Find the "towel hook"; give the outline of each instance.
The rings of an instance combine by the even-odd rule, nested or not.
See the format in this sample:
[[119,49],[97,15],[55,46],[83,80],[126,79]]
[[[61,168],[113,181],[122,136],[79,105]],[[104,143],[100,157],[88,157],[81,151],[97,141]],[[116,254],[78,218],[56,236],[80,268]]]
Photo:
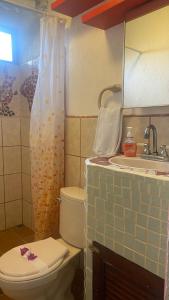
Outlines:
[[100,110],[102,99],[102,97],[105,91],[111,91],[113,93],[117,93],[121,91],[122,89],[120,84],[115,84],[115,85],[105,88],[100,92],[98,99],[98,106]]

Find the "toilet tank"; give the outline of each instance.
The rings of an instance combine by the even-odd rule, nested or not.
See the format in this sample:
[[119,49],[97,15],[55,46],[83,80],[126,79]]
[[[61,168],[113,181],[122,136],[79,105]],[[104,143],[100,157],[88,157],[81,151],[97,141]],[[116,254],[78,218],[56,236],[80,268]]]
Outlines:
[[76,187],[63,187],[65,188],[61,188],[60,193],[61,202],[60,209],[60,233],[63,239],[70,244],[76,247],[80,248],[84,248],[85,246],[85,202],[84,204],[85,198],[85,192],[83,189]]

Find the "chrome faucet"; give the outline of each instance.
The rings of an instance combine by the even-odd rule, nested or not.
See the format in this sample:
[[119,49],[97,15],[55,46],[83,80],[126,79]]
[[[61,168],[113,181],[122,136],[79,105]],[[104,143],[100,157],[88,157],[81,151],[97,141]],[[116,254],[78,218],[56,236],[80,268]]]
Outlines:
[[[156,127],[152,124],[151,124],[145,128],[144,134],[144,138],[146,139],[150,139],[150,133],[152,129],[153,137],[153,152],[152,154],[155,155],[158,155],[157,146],[157,132]],[[150,140],[148,143],[148,147],[150,150]],[[152,153],[151,152],[148,153],[150,154]]]
[[[156,127],[152,124],[151,124],[145,128],[144,133],[144,138],[149,140],[148,141],[148,142],[144,144],[144,149],[142,154],[140,154],[140,158],[141,157],[145,159],[158,161],[169,162],[169,155],[167,151],[167,147],[166,145],[162,145],[161,144],[159,153],[158,155],[157,146],[157,132]],[[153,136],[153,152],[151,152],[150,145],[150,134],[152,130]]]

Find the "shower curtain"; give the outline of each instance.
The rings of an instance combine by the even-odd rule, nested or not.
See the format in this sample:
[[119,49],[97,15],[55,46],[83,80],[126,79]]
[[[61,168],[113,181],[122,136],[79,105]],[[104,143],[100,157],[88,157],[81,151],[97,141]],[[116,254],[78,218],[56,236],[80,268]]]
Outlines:
[[31,114],[30,136],[31,156],[31,167],[32,189],[35,238],[37,239],[41,239],[58,234],[59,226],[59,204],[58,199],[60,187],[63,186],[64,178],[64,60],[64,46],[65,24],[55,17],[45,17],[41,19],[41,36],[39,70],[39,74]]

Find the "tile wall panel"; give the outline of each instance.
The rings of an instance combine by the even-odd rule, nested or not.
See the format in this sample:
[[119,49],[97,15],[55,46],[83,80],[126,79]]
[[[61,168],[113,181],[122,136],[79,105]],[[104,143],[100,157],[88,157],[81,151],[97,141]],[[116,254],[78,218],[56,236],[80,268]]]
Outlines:
[[10,228],[23,223],[22,218],[22,200],[15,200],[17,201],[13,201],[6,203],[5,207],[6,219],[6,229]]
[[80,157],[76,156],[66,155],[65,169],[66,175],[65,182],[66,186],[80,186]]
[[19,174],[14,174],[6,175],[4,176],[5,190],[5,202],[14,201],[12,200],[22,199],[22,187],[21,176],[21,172],[20,174],[18,173]]
[[24,117],[26,118],[21,118],[21,145],[24,146],[29,147],[29,143],[30,127],[30,118],[26,117],[28,118]]
[[4,203],[4,177],[2,176],[0,176],[0,203]]
[[169,116],[165,116],[161,117],[151,117],[151,122],[156,126],[158,139],[158,148],[159,150],[160,146],[164,144],[168,146],[169,147]]
[[33,229],[33,217],[32,204],[31,183],[31,172],[30,151],[30,118],[29,114],[24,105],[22,105],[22,109],[23,109],[22,113],[21,124],[21,130],[22,160],[22,186],[23,206],[23,224],[29,228]]
[[24,200],[23,203],[23,221],[25,226],[29,228],[33,229],[33,216],[32,207],[32,203],[28,202]]
[[81,156],[84,157],[89,157],[94,156],[93,147],[94,137],[95,139],[96,125],[97,119],[95,118],[82,118],[81,121]]
[[31,170],[30,157],[30,148],[28,147],[22,146],[22,171],[25,175],[26,174],[30,175],[31,174]]
[[[9,147],[3,147],[2,155],[2,163],[0,163],[0,171],[3,176],[0,179],[0,202],[3,202],[5,197],[5,210],[0,209],[2,210],[2,214],[6,214],[6,218],[4,215],[6,222],[5,228],[12,226],[18,225],[22,223],[22,217],[18,211],[21,211],[22,215],[21,202],[15,202],[15,216],[9,213],[9,208],[13,205],[7,203],[18,199],[22,199],[29,202],[28,206],[33,206],[30,204],[32,200],[31,197],[31,187],[30,166],[29,147],[24,147],[22,150],[22,158],[21,155],[21,146],[11,146]],[[32,224],[32,215],[24,213],[23,224]],[[28,210],[32,212],[32,207]],[[3,161],[4,157],[4,163]]]
[[2,145],[2,125],[0,121],[0,148]]
[[[32,66],[30,67],[26,64],[21,67],[7,64],[0,70],[1,84],[4,84],[5,90],[3,97],[3,106],[0,102],[0,231],[13,226],[23,223],[22,204],[24,192],[24,201],[27,201],[31,203],[30,172],[29,145],[30,102],[25,96],[21,95],[21,86],[28,78],[31,79],[30,75],[32,74]],[[28,174],[30,180],[24,181],[24,187],[22,181],[23,173]],[[29,217],[31,214],[27,214],[27,221]],[[6,96],[9,91],[9,97]],[[22,149],[22,145],[25,149]],[[32,223],[32,216],[31,221]]]
[[136,139],[136,142],[139,143],[144,143],[144,132],[145,128],[149,125],[150,121],[150,118],[148,117],[136,117],[132,116],[134,117],[124,117],[123,120],[123,132],[122,139],[123,141],[126,137],[126,132],[127,134],[126,127],[133,127],[133,134]]
[[28,202],[31,203],[32,201],[31,186],[31,176],[26,174],[22,174],[22,178],[23,194],[23,200]]
[[0,230],[5,230],[5,209],[3,204],[0,204]]
[[65,144],[65,166],[66,164],[65,171],[65,186],[75,185],[81,187],[85,187],[85,166],[84,166],[86,158],[90,157],[94,155],[92,150],[95,133],[96,127],[97,117],[67,117],[66,120]]
[[85,187],[86,181],[86,171],[84,170],[86,170],[85,166],[85,162],[86,158],[81,157],[80,164],[80,173],[81,179],[80,177],[81,187]]
[[13,118],[7,117],[2,119],[2,123],[3,141],[3,146],[14,146],[21,145],[20,128],[20,118],[12,117]]
[[1,218],[0,226],[0,230],[4,230],[10,227],[17,225],[22,224],[22,195],[21,172],[21,149],[20,118],[15,116],[10,117],[6,116],[0,118],[0,165],[0,203],[5,203],[2,205],[0,205],[0,220]]
[[3,175],[4,162],[3,159],[3,153],[2,149],[4,148],[0,147],[0,175]]
[[80,118],[68,118],[66,119],[65,136],[66,134],[65,140],[65,144],[66,154],[77,156],[80,156]]
[[11,147],[3,147],[4,166],[4,174],[8,174],[21,173],[21,147],[19,146],[15,146]]
[[[28,227],[28,228],[33,229],[33,215],[32,202],[31,183],[31,171],[30,152],[30,147],[25,145],[28,144],[29,144],[29,137],[23,137],[22,140],[22,145],[24,144],[24,146],[22,146],[22,186],[23,204],[23,224]],[[28,124],[30,122],[27,122],[27,124],[25,126],[24,131],[29,128]]]

